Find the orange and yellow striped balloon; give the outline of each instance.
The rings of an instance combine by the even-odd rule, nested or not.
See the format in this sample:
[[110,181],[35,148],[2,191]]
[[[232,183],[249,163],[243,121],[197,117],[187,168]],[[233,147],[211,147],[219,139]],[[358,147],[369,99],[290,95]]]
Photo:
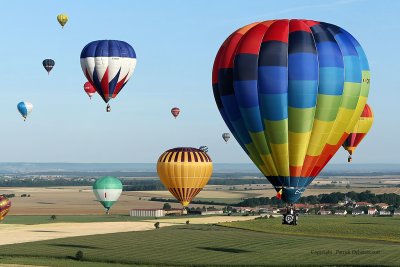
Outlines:
[[157,172],[161,181],[164,185],[179,202],[185,207],[187,207],[191,201],[203,188],[208,182],[212,174],[213,167],[211,158],[203,151],[195,148],[187,147],[178,147],[166,151],[159,157],[157,165]]
[[348,161],[351,162],[352,159],[351,156],[356,148],[360,143],[369,131],[371,129],[374,119],[373,111],[372,111],[371,107],[367,104],[365,104],[364,108],[361,115],[358,120],[355,126],[345,141],[342,146],[343,146],[346,151],[348,151],[349,155]]
[[2,221],[9,211],[9,210],[11,206],[11,201],[7,198],[1,195],[0,196],[0,222]]

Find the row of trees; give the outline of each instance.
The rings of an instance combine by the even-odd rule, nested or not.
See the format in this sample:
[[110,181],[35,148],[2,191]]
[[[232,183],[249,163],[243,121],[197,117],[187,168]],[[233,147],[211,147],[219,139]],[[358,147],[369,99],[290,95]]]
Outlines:
[[[323,203],[334,204],[345,201],[346,198],[356,202],[368,202],[373,204],[378,203],[386,203],[397,208],[400,206],[400,195],[392,193],[379,194],[375,194],[368,190],[363,192],[359,193],[353,191],[346,193],[335,192],[328,194],[322,194],[315,196],[311,196],[301,197],[297,203],[310,204],[319,204]],[[268,197],[263,197],[259,198],[249,198],[244,200],[235,206],[246,206],[253,207],[263,205],[272,205],[283,206],[284,204],[283,202],[275,197],[270,198]]]

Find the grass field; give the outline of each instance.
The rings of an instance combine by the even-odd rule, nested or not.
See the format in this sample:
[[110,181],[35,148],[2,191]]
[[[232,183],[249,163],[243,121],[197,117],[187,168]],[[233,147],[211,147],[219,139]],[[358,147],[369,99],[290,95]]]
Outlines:
[[[9,263],[40,264],[54,266],[99,266],[110,263],[106,266],[116,266],[120,264],[160,266],[213,266],[302,265],[368,265],[382,266],[387,265],[400,265],[400,219],[392,218],[315,216],[301,217],[300,225],[294,227],[280,225],[280,219],[257,220],[245,222],[224,223],[223,226],[207,225],[187,225],[167,227],[151,231],[108,234],[102,235],[67,238],[36,242],[10,245],[0,247],[0,262]],[[83,250],[85,263],[71,260],[77,250]]]
[[337,216],[301,216],[298,227],[282,227],[280,219],[266,219],[251,221],[233,222],[221,223],[225,226],[276,234],[282,234],[298,236],[327,237],[361,240],[382,241],[398,243],[400,245],[400,216],[396,217],[375,217],[366,215],[364,216],[358,216],[354,217],[350,216],[345,217]]
[[68,222],[74,223],[89,222],[112,222],[135,221],[140,221],[148,219],[154,219],[154,217],[132,217],[128,215],[57,215],[55,220],[51,220],[50,216],[44,215],[9,215],[1,224],[26,224],[30,225],[39,224],[53,223]]

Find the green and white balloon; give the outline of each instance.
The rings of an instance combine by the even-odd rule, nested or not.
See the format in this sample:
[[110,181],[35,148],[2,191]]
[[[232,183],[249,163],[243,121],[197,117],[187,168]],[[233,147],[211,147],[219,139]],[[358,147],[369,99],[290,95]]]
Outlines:
[[108,214],[110,209],[115,202],[117,202],[122,192],[122,187],[123,189],[122,183],[118,178],[110,176],[100,177],[94,184],[93,187],[93,191],[97,200],[103,205],[106,210],[107,215]]

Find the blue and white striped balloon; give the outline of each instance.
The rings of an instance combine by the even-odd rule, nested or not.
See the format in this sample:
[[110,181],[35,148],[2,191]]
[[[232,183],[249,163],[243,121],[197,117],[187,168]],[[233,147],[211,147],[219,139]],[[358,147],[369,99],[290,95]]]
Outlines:
[[80,61],[83,72],[87,79],[93,86],[106,103],[117,95],[125,85],[133,74],[136,64],[136,54],[132,46],[123,41],[113,40],[100,40],[98,41],[94,41],[86,45],[81,52]]
[[32,103],[24,101],[18,103],[17,108],[20,114],[21,114],[25,121],[27,117],[31,112],[33,108],[33,107]]

